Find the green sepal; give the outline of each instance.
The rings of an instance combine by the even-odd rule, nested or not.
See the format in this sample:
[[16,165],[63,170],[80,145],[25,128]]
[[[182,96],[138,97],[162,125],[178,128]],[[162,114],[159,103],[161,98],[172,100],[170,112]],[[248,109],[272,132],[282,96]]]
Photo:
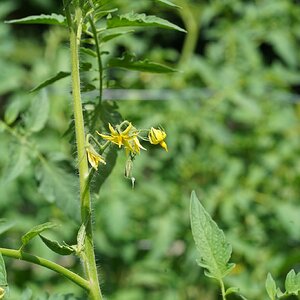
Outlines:
[[60,72],[44,81],[34,88],[29,91],[31,92],[35,92],[49,85],[50,85],[55,82],[66,77],[70,76],[71,74],[70,72],[66,72],[60,71]]
[[50,15],[45,15],[45,14],[30,16],[24,18],[11,20],[6,21],[5,23],[14,24],[36,24],[55,25],[59,25],[66,26],[66,18],[62,15],[61,15],[53,13]]
[[276,284],[271,274],[269,273],[268,272],[267,278],[265,283],[265,287],[269,297],[270,297],[271,300],[275,300],[276,298],[277,291],[276,288]]
[[42,232],[46,230],[50,229],[57,226],[57,225],[51,222],[48,222],[41,224],[34,227],[21,237],[22,245],[20,249],[21,251],[29,242],[29,241],[38,235]]
[[46,246],[54,252],[61,255],[69,255],[75,252],[75,249],[71,246],[64,244],[66,245],[63,245],[59,244],[59,242],[51,240],[47,238],[40,234],[39,235],[39,236]]
[[176,72],[177,70],[159,63],[152,62],[148,60],[136,60],[135,56],[132,54],[126,53],[120,58],[113,58],[109,60],[108,65],[110,67],[114,67],[127,69],[137,71],[153,73],[169,73]]
[[132,12],[126,14],[115,17],[109,18],[107,21],[107,28],[124,27],[132,26],[133,27],[157,27],[161,28],[177,30],[183,32],[187,32],[184,29],[164,19],[155,16],[143,14],[140,14]]

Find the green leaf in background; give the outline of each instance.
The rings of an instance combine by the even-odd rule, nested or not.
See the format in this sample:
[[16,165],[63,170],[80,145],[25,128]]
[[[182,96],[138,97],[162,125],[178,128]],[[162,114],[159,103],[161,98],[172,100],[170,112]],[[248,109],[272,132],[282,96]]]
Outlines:
[[70,76],[71,73],[70,72],[66,72],[60,71],[54,76],[49,78],[41,83],[37,86],[31,90],[29,91],[31,92],[35,92],[49,85],[50,85],[55,82],[66,77]]
[[69,255],[75,252],[75,249],[68,245],[62,245],[60,244],[56,241],[51,240],[47,238],[40,234],[39,235],[39,236],[46,246],[53,251],[58,254],[63,255]]
[[19,115],[21,108],[21,102],[19,101],[13,101],[11,102],[10,102],[5,111],[4,119],[6,124],[10,125],[16,120]]
[[78,196],[76,185],[77,180],[76,176],[67,172],[63,169],[59,167],[54,163],[49,161],[43,161],[40,170],[38,178],[40,182],[39,191],[50,203],[54,203],[67,215],[74,221],[79,222],[80,216]]
[[46,92],[47,91],[43,91],[37,95],[33,100],[29,109],[25,114],[24,116],[24,120],[27,128],[29,132],[38,132],[42,130],[45,126],[48,119],[50,106],[48,96]]
[[7,221],[4,219],[0,219],[0,235],[7,231],[15,225],[15,222],[13,221]]
[[0,255],[0,299],[4,299],[3,298],[5,295],[8,284],[7,281],[7,277],[5,265],[1,252]]
[[292,270],[287,274],[285,282],[285,288],[287,293],[289,294],[293,294],[298,295],[298,293],[300,290],[300,272],[296,274],[294,270]]
[[265,284],[266,289],[269,296],[271,300],[275,300],[276,298],[276,292],[277,294],[276,288],[276,284],[271,274],[269,273],[268,272],[267,278]]
[[47,15],[43,14],[39,15],[24,17],[26,18],[17,19],[6,21],[6,23],[15,24],[37,24],[56,25],[61,25],[66,26],[66,21],[64,16],[53,13],[51,15]]
[[34,227],[24,235],[23,234],[21,241],[22,239],[22,244],[21,249],[23,249],[29,242],[32,239],[38,235],[42,232],[46,230],[50,229],[58,225],[55,224],[50,222],[46,222],[46,223],[41,224]]
[[144,72],[157,73],[170,73],[178,71],[170,67],[157,63],[148,61],[148,60],[139,61],[135,59],[135,56],[131,54],[125,53],[123,57],[119,58],[114,58],[110,59],[109,63],[109,67],[116,67],[121,68],[138,71]]
[[30,163],[28,151],[28,149],[24,146],[18,144],[14,144],[11,146],[13,146],[11,151],[10,158],[5,167],[3,173],[4,180],[5,182],[9,182],[14,180],[22,174]]
[[171,7],[177,8],[181,8],[181,7],[168,0],[155,0],[157,1],[167,5]]
[[148,16],[145,14],[140,14],[132,12],[126,14],[111,18],[107,20],[107,28],[124,27],[132,26],[133,27],[157,27],[177,30],[182,32],[186,32],[185,30],[178,26],[168,21],[158,17],[154,16]]
[[191,197],[190,213],[192,232],[196,246],[200,256],[199,265],[207,269],[206,276],[220,280],[230,272],[234,266],[234,264],[228,263],[232,252],[232,247],[226,240],[224,233],[212,219],[208,213],[201,204],[193,190]]

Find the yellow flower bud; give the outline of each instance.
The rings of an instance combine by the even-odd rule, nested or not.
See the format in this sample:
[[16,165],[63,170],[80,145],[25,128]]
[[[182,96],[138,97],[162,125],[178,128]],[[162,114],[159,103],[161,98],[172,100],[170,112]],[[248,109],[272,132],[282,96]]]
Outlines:
[[107,164],[106,163],[104,159],[101,155],[97,153],[91,144],[89,144],[86,148],[86,149],[88,160],[91,166],[96,170],[98,170],[98,167],[99,163]]
[[167,135],[165,131],[151,127],[151,128],[148,135],[149,140],[151,144],[160,144],[162,148],[164,148],[167,152],[168,150],[167,145],[165,141],[164,141]]

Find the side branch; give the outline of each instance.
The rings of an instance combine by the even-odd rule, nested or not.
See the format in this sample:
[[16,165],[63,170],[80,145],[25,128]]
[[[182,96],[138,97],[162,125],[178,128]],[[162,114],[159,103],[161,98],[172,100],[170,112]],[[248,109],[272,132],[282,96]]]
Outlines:
[[22,251],[11,249],[4,248],[0,248],[0,253],[4,256],[21,260],[33,263],[37,265],[39,265],[52,270],[64,276],[76,284],[84,289],[88,292],[90,291],[90,287],[89,282],[77,274],[73,272],[58,264],[51,261]]

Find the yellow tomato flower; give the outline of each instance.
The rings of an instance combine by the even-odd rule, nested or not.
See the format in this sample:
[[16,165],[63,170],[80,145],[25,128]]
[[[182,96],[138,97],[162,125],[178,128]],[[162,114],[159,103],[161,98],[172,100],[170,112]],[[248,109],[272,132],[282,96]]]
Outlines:
[[158,144],[167,151],[168,151],[167,145],[165,141],[164,141],[167,135],[165,131],[151,127],[151,128],[148,135],[149,140],[151,144]]
[[86,148],[86,149],[88,160],[91,166],[96,170],[98,170],[98,167],[99,163],[107,164],[106,163],[104,159],[101,155],[97,153],[91,144],[89,144]]
[[102,133],[97,132],[101,137],[112,142],[113,143],[117,144],[119,147],[119,149],[122,145],[126,145],[127,141],[131,139],[132,137],[129,136],[129,133],[132,128],[132,124],[130,122],[128,125],[126,129],[122,131],[118,130],[116,130],[109,122],[109,125],[110,135],[100,134]]
[[145,150],[146,150],[141,144],[138,138],[138,133],[135,133],[131,138],[130,140],[126,141],[125,145],[124,143],[126,153],[127,155],[131,152],[133,154],[140,154],[140,149]]

